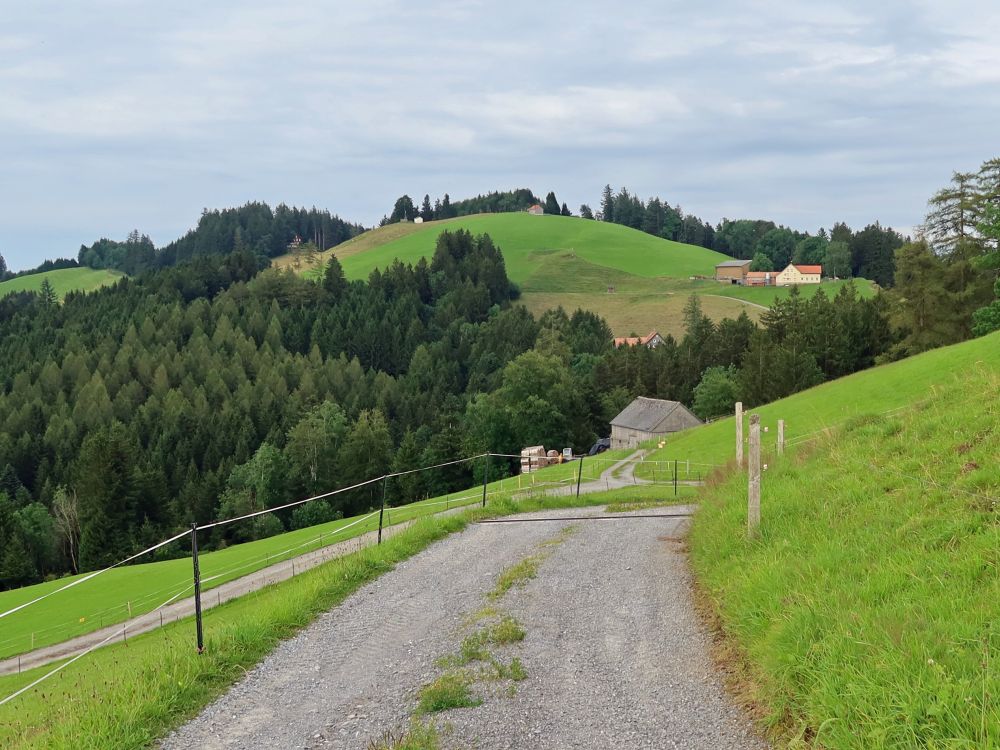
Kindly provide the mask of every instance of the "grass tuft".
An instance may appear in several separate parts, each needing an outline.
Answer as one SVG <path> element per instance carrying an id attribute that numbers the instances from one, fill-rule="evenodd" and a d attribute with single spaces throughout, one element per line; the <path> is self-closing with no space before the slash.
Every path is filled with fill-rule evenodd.
<path id="1" fill-rule="evenodd" d="M 418 711 L 423 714 L 434 713 L 456 708 L 481 706 L 482 701 L 470 691 L 471 679 L 463 670 L 451 670 L 445 672 L 433 681 L 424 686 L 419 692 Z"/>
<path id="2" fill-rule="evenodd" d="M 494 588 L 487 596 L 492 600 L 501 599 L 514 586 L 522 587 L 530 580 L 536 577 L 540 565 L 544 558 L 540 555 L 533 555 L 524 559 L 502 571 Z"/>
<path id="3" fill-rule="evenodd" d="M 369 741 L 365 750 L 440 750 L 440 737 L 437 729 L 433 722 L 422 722 L 415 718 L 407 730 L 393 731 L 387 731 L 377 739 Z"/>

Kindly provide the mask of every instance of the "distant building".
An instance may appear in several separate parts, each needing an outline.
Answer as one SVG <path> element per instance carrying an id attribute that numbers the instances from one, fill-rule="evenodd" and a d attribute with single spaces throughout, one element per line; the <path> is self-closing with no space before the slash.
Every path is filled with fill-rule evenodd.
<path id="1" fill-rule="evenodd" d="M 715 266 L 715 279 L 720 282 L 732 284 L 744 284 L 752 262 L 751 260 L 733 260 L 720 263 Z"/>
<path id="2" fill-rule="evenodd" d="M 703 424 L 698 418 L 679 402 L 640 397 L 636 399 L 611 421 L 611 449 L 632 448 L 643 442 Z"/>
<path id="3" fill-rule="evenodd" d="M 527 209 L 527 213 L 534 215 L 544 215 L 544 209 L 540 204 L 535 204 Z"/>
<path id="4" fill-rule="evenodd" d="M 419 216 L 417 216 L 413 219 L 413 223 L 418 224 L 422 224 L 424 221 L 423 217 Z"/>
<path id="5" fill-rule="evenodd" d="M 290 243 L 288 244 L 287 249 L 290 253 L 298 250 L 302 243 L 301 237 L 296 234 Z"/>
<path id="6" fill-rule="evenodd" d="M 748 286 L 774 286 L 777 273 L 770 271 L 748 271 L 745 283 Z"/>
<path id="7" fill-rule="evenodd" d="M 665 342 L 658 332 L 654 331 L 642 337 L 614 337 L 613 344 L 615 348 L 623 346 L 634 346 L 643 345 L 649 348 L 653 348 Z"/>
<path id="8" fill-rule="evenodd" d="M 786 286 L 804 284 L 820 284 L 822 277 L 822 265 L 816 265 L 790 264 L 776 276 L 776 286 Z"/>

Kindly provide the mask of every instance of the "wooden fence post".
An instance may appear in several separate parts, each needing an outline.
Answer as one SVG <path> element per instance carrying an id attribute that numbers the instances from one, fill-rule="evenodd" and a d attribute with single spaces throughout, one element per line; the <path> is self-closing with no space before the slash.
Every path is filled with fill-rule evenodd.
<path id="1" fill-rule="evenodd" d="M 750 416 L 749 450 L 748 465 L 748 535 L 755 538 L 759 532 L 760 519 L 761 479 L 760 446 L 760 415 L 755 413 Z"/>
<path id="2" fill-rule="evenodd" d="M 736 402 L 735 407 L 736 439 L 736 460 L 738 468 L 742 468 L 743 464 L 743 406 L 742 402 Z"/>
<path id="3" fill-rule="evenodd" d="M 784 437 L 785 423 L 783 419 L 779 419 L 777 427 L 778 432 L 777 439 L 777 451 L 778 455 L 783 455 L 784 451 L 785 440 Z"/>

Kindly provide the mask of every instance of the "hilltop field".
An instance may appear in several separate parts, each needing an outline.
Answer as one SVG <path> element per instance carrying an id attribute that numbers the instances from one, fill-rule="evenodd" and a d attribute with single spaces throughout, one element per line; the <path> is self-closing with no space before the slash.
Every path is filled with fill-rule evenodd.
<path id="1" fill-rule="evenodd" d="M 81 267 L 55 270 L 22 276 L 0 283 L 0 297 L 23 291 L 39 292 L 44 279 L 48 279 L 60 300 L 71 291 L 89 292 L 114 283 L 124 275 L 120 272 L 109 270 Z"/>
<path id="2" fill-rule="evenodd" d="M 371 230 L 317 257 L 317 267 L 335 252 L 349 278 L 366 278 L 374 268 L 384 268 L 396 259 L 410 263 L 433 254 L 436 237 L 441 231 L 463 229 L 475 234 L 488 233 L 504 253 L 509 277 L 521 287 L 523 304 L 535 314 L 560 305 L 569 311 L 582 307 L 603 315 L 616 335 L 642 334 L 654 329 L 664 334 L 682 335 L 681 310 L 691 293 L 700 295 L 704 312 L 714 319 L 737 316 L 744 311 L 755 321 L 775 298 L 789 295 L 789 289 L 735 287 L 693 277 L 712 277 L 716 263 L 730 259 L 725 255 L 697 246 L 665 240 L 616 224 L 552 215 L 536 216 L 523 213 L 477 215 L 421 224 L 402 223 Z M 274 260 L 276 266 L 314 274 L 301 257 L 286 255 Z M 856 280 L 860 294 L 867 296 L 874 293 L 870 281 Z M 831 297 L 845 282 L 821 285 Z M 813 295 L 819 287 L 801 287 L 805 296 Z"/>

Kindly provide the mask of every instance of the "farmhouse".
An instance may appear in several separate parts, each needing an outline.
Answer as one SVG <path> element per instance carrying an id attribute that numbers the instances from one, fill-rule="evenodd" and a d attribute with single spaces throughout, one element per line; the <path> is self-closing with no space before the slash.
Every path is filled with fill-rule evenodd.
<path id="1" fill-rule="evenodd" d="M 544 215 L 544 209 L 540 204 L 535 204 L 527 209 L 527 213 L 534 215 Z"/>
<path id="2" fill-rule="evenodd" d="M 611 421 L 611 449 L 635 447 L 641 442 L 700 425 L 701 421 L 679 402 L 641 397 L 636 399 Z"/>
<path id="3" fill-rule="evenodd" d="M 751 260 L 732 260 L 720 263 L 715 266 L 715 279 L 720 282 L 734 284 L 744 284 L 752 262 Z"/>
<path id="4" fill-rule="evenodd" d="M 776 286 L 786 286 L 802 284 L 820 284 L 822 276 L 822 265 L 817 265 L 789 264 L 782 272 L 777 275 L 776 280 Z"/>
<path id="5" fill-rule="evenodd" d="M 613 346 L 616 348 L 623 346 L 634 346 L 643 345 L 649 348 L 653 348 L 665 342 L 659 332 L 653 331 L 646 335 L 641 337 L 615 337 L 613 340 Z"/>

